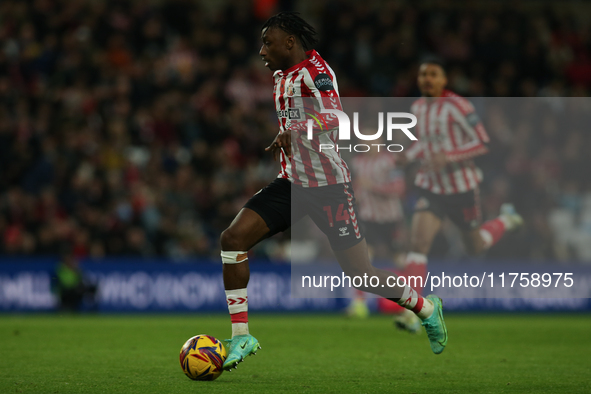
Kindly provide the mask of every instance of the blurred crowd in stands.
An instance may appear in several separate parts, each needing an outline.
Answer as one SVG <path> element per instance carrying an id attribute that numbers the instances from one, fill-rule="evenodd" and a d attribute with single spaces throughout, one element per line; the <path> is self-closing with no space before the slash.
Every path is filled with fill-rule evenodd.
<path id="1" fill-rule="evenodd" d="M 282 1 L 168 1 L 2 0 L 0 8 L 0 253 L 10 255 L 57 254 L 66 242 L 78 257 L 102 258 L 106 255 L 165 256 L 177 261 L 193 257 L 219 257 L 218 237 L 249 197 L 275 177 L 279 167 L 264 150 L 277 132 L 270 73 L 258 56 L 261 24 L 278 9 L 300 11 L 318 30 L 321 41 L 317 49 L 336 71 L 342 96 L 417 96 L 416 73 L 421 58 L 435 55 L 447 62 L 450 88 L 467 96 L 574 96 L 585 102 L 591 88 L 591 12 L 581 12 L 582 2 L 526 2 L 417 2 L 297 1 L 287 7 Z M 497 249 L 496 257 L 590 261 L 591 257 L 573 246 L 560 229 L 567 225 L 577 234 L 591 234 L 590 128 L 571 128 L 545 133 L 543 129 L 513 130 L 491 123 L 492 151 L 482 162 L 485 175 L 483 198 L 486 217 L 495 216 L 501 199 L 513 199 L 529 223 L 516 240 Z M 263 257 L 285 258 L 280 238 L 256 252 Z M 452 241 L 438 253 L 449 257 Z"/>

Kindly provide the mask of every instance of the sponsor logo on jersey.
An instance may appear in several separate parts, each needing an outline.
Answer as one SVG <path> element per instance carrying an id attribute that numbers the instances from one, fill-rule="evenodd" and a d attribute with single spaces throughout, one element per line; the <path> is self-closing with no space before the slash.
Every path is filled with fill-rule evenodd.
<path id="1" fill-rule="evenodd" d="M 333 83 L 331 79 L 328 74 L 322 73 L 315 77 L 314 82 L 315 86 L 321 91 L 329 91 L 334 89 Z"/>
<path id="2" fill-rule="evenodd" d="M 347 232 L 348 227 L 340 227 L 339 230 L 341 232 L 339 235 L 340 237 L 349 235 L 349 232 Z"/>
<path id="3" fill-rule="evenodd" d="M 277 111 L 277 114 L 278 118 L 282 118 L 293 119 L 297 120 L 301 119 L 300 110 L 301 109 L 295 108 L 287 108 L 289 109 L 281 110 Z"/>

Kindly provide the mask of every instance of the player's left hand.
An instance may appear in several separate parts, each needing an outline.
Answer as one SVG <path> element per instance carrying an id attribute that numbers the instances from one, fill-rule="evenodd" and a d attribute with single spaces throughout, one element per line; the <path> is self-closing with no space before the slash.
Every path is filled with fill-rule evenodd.
<path id="1" fill-rule="evenodd" d="M 290 158 L 292 158 L 291 151 L 291 132 L 285 132 L 283 133 L 279 133 L 275 138 L 271 145 L 266 148 L 265 151 L 271 151 L 274 160 L 276 162 L 279 149 L 282 149 L 285 154 Z"/>
<path id="2" fill-rule="evenodd" d="M 431 170 L 434 171 L 438 171 L 442 169 L 447 165 L 448 161 L 445 152 L 438 152 L 433 155 L 429 161 L 425 162 L 425 166 Z"/>

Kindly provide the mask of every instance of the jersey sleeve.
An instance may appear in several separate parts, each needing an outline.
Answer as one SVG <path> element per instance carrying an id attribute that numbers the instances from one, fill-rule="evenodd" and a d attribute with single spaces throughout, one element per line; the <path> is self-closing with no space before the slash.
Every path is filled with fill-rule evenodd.
<path id="1" fill-rule="evenodd" d="M 412 161 L 415 160 L 420 159 L 424 157 L 423 145 L 420 140 L 418 141 L 414 141 L 410 148 L 405 151 L 407 159 Z"/>
<path id="2" fill-rule="evenodd" d="M 487 153 L 488 149 L 486 145 L 490 140 L 483 125 L 472 104 L 466 100 L 462 99 L 453 102 L 450 110 L 450 114 L 454 120 L 455 124 L 459 126 L 466 137 L 464 143 L 460 144 L 452 151 L 446 151 L 446 157 L 449 162 L 456 162 L 470 159 Z"/>

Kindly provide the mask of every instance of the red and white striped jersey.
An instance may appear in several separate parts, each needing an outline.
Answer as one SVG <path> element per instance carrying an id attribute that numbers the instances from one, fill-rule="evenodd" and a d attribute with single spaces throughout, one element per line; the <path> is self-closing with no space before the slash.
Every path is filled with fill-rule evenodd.
<path id="1" fill-rule="evenodd" d="M 404 219 L 404 215 L 401 200 L 406 188 L 404 174 L 402 170 L 396 168 L 395 154 L 383 151 L 375 154 L 356 154 L 350 162 L 354 178 L 353 184 L 358 204 L 358 215 L 361 220 L 378 223 L 390 223 L 399 221 Z"/>
<path id="2" fill-rule="evenodd" d="M 423 167 L 418 171 L 415 181 L 415 185 L 437 194 L 454 194 L 461 193 L 476 189 L 482 180 L 482 174 L 480 169 L 476 167 L 472 159 L 477 156 L 485 154 L 488 150 L 485 144 L 490 140 L 472 104 L 466 99 L 445 89 L 441 97 L 431 99 L 423 97 L 414 102 L 410 110 L 417 118 L 416 133 L 418 140 L 407 151 L 407 158 L 429 160 L 435 153 L 444 152 L 448 163 L 445 167 L 437 171 L 427 170 Z"/>
<path id="3" fill-rule="evenodd" d="M 286 70 L 277 70 L 274 74 L 274 99 L 281 133 L 288 132 L 291 126 L 301 122 L 300 115 L 304 115 L 304 103 L 302 99 L 308 97 L 318 99 L 317 104 L 324 107 L 324 103 L 330 103 L 333 109 L 342 110 L 336 77 L 333 71 L 314 49 L 305 53 L 308 59 Z M 329 144 L 336 145 L 338 136 L 338 128 L 330 132 L 317 135 L 311 141 L 304 137 L 296 139 L 292 138 L 292 157 L 291 161 L 281 150 L 280 158 L 281 168 L 278 177 L 285 178 L 304 187 L 315 187 L 346 183 L 351 181 L 350 173 L 346 163 L 335 149 L 325 150 L 320 151 L 320 144 Z"/>

